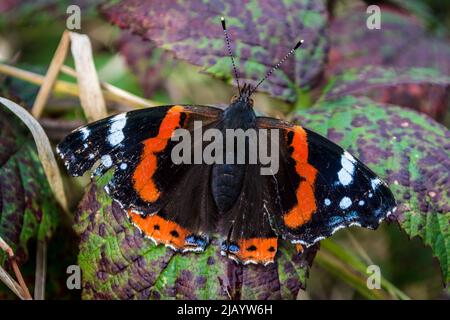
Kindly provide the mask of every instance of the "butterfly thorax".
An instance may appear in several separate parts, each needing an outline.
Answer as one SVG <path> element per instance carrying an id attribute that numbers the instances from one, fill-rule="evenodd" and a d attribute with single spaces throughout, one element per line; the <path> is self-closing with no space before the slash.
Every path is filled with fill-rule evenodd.
<path id="1" fill-rule="evenodd" d="M 231 209 L 236 201 L 241 191 L 242 183 L 244 176 L 246 164 L 238 163 L 237 159 L 238 155 L 245 153 L 245 159 L 249 158 L 247 155 L 249 148 L 247 138 L 246 141 L 246 147 L 242 150 L 236 143 L 233 150 L 226 149 L 227 136 L 230 140 L 230 136 L 226 134 L 227 129 L 233 129 L 237 135 L 248 130 L 256 128 L 256 116 L 253 110 L 253 104 L 248 95 L 241 95 L 237 98 L 233 99 L 231 104 L 223 113 L 219 128 L 223 132 L 224 140 L 224 159 L 227 160 L 227 153 L 232 152 L 233 163 L 224 160 L 224 164 L 215 164 L 212 169 L 211 184 L 213 197 L 219 212 L 224 213 Z M 238 131 L 235 129 L 243 129 Z"/>

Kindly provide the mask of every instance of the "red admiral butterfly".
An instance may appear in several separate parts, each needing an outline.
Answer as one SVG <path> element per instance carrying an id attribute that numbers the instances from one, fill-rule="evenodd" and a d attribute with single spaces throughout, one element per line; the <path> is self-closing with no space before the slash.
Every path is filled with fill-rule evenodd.
<path id="1" fill-rule="evenodd" d="M 271 118 L 255 116 L 251 97 L 260 84 L 301 45 L 302 40 L 253 88 L 247 84 L 241 88 L 232 54 L 225 22 L 222 17 L 222 24 L 239 91 L 238 95 L 225 110 L 210 106 L 174 105 L 133 111 L 106 118 L 75 130 L 56 149 L 71 175 L 80 176 L 95 165 L 94 175 L 101 175 L 114 167 L 113 177 L 105 188 L 108 194 L 126 210 L 132 222 L 151 240 L 181 251 L 203 251 L 209 242 L 209 234 L 217 232 L 223 236 L 222 253 L 239 262 L 267 264 L 274 261 L 278 238 L 286 239 L 300 246 L 309 246 L 331 235 L 339 229 L 354 225 L 374 229 L 396 209 L 393 195 L 385 183 L 360 161 L 329 140 L 303 127 Z M 277 172 L 267 175 L 260 174 L 261 164 L 219 163 L 203 164 L 174 163 L 170 157 L 177 143 L 172 139 L 177 129 L 185 129 L 192 133 L 196 121 L 201 121 L 203 128 L 214 128 L 222 132 L 231 129 L 276 129 L 279 133 L 277 140 L 279 163 Z"/>

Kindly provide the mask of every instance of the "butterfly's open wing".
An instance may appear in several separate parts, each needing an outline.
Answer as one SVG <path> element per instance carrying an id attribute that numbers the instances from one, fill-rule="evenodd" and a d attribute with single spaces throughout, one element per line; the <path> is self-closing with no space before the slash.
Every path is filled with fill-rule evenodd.
<path id="1" fill-rule="evenodd" d="M 269 118 L 259 117 L 256 122 L 259 128 L 280 129 L 279 158 L 279 171 L 274 175 L 275 181 L 273 199 L 277 199 L 276 208 L 271 214 L 272 226 L 277 234 L 293 242 L 308 246 L 331 235 L 339 229 L 354 225 L 374 229 L 378 227 L 379 223 L 395 210 L 396 206 L 395 200 L 387 185 L 360 161 L 343 149 L 324 137 L 300 126 Z"/>
<path id="2" fill-rule="evenodd" d="M 113 177 L 104 189 L 127 210 L 132 220 L 148 237 L 180 250 L 198 250 L 203 248 L 206 244 L 201 232 L 211 228 L 214 211 L 211 195 L 208 189 L 210 167 L 205 165 L 175 164 L 171 157 L 172 148 L 179 142 L 170 140 L 176 129 L 184 128 L 192 133 L 195 121 L 200 121 L 203 127 L 213 126 L 220 118 L 222 110 L 214 107 L 178 105 L 174 106 L 165 106 L 133 111 L 121 114 L 98 121 L 78 129 L 65 138 L 58 148 L 58 153 L 64 161 L 70 174 L 80 176 L 97 164 L 94 174 L 101 175 L 114 167 Z"/>

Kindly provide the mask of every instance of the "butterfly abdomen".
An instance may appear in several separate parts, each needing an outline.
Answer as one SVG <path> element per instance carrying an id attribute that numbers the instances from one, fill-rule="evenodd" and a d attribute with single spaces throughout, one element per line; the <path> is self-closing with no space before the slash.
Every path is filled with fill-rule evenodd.
<path id="1" fill-rule="evenodd" d="M 219 212 L 220 213 L 224 213 L 230 210 L 236 201 L 241 191 L 242 183 L 244 175 L 245 169 L 244 165 L 232 164 L 215 164 L 212 169 L 211 187 L 213 198 Z"/>
<path id="2" fill-rule="evenodd" d="M 236 101 L 229 106 L 225 111 L 222 116 L 220 128 L 224 138 L 223 143 L 223 164 L 214 164 L 212 169 L 211 182 L 211 187 L 213 198 L 219 213 L 225 213 L 231 209 L 240 195 L 245 171 L 245 161 L 248 161 L 249 140 L 246 136 L 244 145 L 239 145 L 234 134 L 240 134 L 244 135 L 247 130 L 256 129 L 255 122 L 256 117 L 251 105 L 242 101 Z M 237 159 L 243 155 L 244 163 Z M 233 135 L 228 135 L 230 129 L 234 131 Z M 233 147 L 229 150 L 229 141 Z M 233 161 L 229 162 L 231 158 Z"/>

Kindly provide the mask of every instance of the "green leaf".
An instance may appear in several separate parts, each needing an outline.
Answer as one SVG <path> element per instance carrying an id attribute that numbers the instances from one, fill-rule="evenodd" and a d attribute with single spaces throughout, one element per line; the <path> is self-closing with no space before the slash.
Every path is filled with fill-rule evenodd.
<path id="1" fill-rule="evenodd" d="M 442 119 L 448 108 L 450 81 L 450 77 L 433 68 L 396 68 L 373 66 L 366 66 L 361 68 L 351 68 L 333 77 L 325 89 L 322 98 L 328 100 L 350 95 L 365 96 L 369 97 L 376 101 L 395 104 L 417 110 L 423 112 L 436 119 Z"/>
<path id="2" fill-rule="evenodd" d="M 411 237 L 419 236 L 430 247 L 440 263 L 445 283 L 450 283 L 450 266 L 449 262 L 450 240 L 450 132 L 445 128 L 426 116 L 399 107 L 377 103 L 367 98 L 347 96 L 330 102 L 323 102 L 307 111 L 299 112 L 295 119 L 299 123 L 326 136 L 343 147 L 349 150 L 389 183 L 399 205 L 395 218 L 406 233 Z"/>
<path id="3" fill-rule="evenodd" d="M 79 262 L 83 276 L 83 299 L 269 299 L 295 299 L 300 288 L 304 288 L 309 266 L 315 254 L 316 248 L 311 248 L 299 256 L 292 245 L 285 243 L 280 244 L 277 262 L 266 267 L 253 265 L 242 266 L 220 255 L 220 243 L 214 238 L 204 253 L 178 253 L 161 245 L 156 245 L 142 235 L 138 229 L 129 222 L 126 212 L 104 192 L 103 188 L 110 175 L 105 175 L 97 183 L 92 185 L 82 201 L 75 222 L 75 229 L 81 238 L 80 245 Z"/>
<path id="4" fill-rule="evenodd" d="M 232 43 L 232 50 L 237 62 L 241 81 L 256 84 L 269 70 L 277 62 L 294 47 L 299 40 L 304 39 L 302 47 L 275 72 L 260 88 L 272 96 L 291 101 L 297 100 L 297 87 L 310 87 L 316 84 L 326 62 L 328 47 L 326 32 L 328 17 L 324 1 L 302 0 L 288 0 L 275 3 L 267 0 L 252 0 L 245 3 L 237 1 L 208 1 L 196 0 L 192 1 L 180 0 L 167 2 L 163 0 L 153 1 L 112 1 L 102 6 L 102 12 L 108 20 L 122 28 L 130 30 L 145 39 L 153 41 L 160 47 L 174 52 L 176 57 L 202 67 L 209 73 L 221 78 L 233 79 L 232 69 L 225 45 L 220 17 L 225 16 Z"/>
<path id="5" fill-rule="evenodd" d="M 59 211 L 48 183 L 36 151 L 34 141 L 26 132 L 15 117 L 4 111 L 0 111 L 0 235 L 12 248 L 22 264 L 28 259 L 28 244 L 31 239 L 40 240 L 49 239 L 55 229 L 58 222 Z M 6 257 L 4 253 L 0 251 L 0 265 L 4 264 Z"/>
<path id="6" fill-rule="evenodd" d="M 62 0 L 58 1 L 50 0 L 12 0 L 8 1 L 3 1 L 0 6 L 0 27 L 27 27 L 41 25 L 49 25 L 54 26 L 57 19 L 61 24 L 67 17 L 67 8 L 71 5 L 76 5 L 81 9 L 82 19 L 86 19 L 96 14 L 96 6 L 102 1 L 98 0 Z"/>

